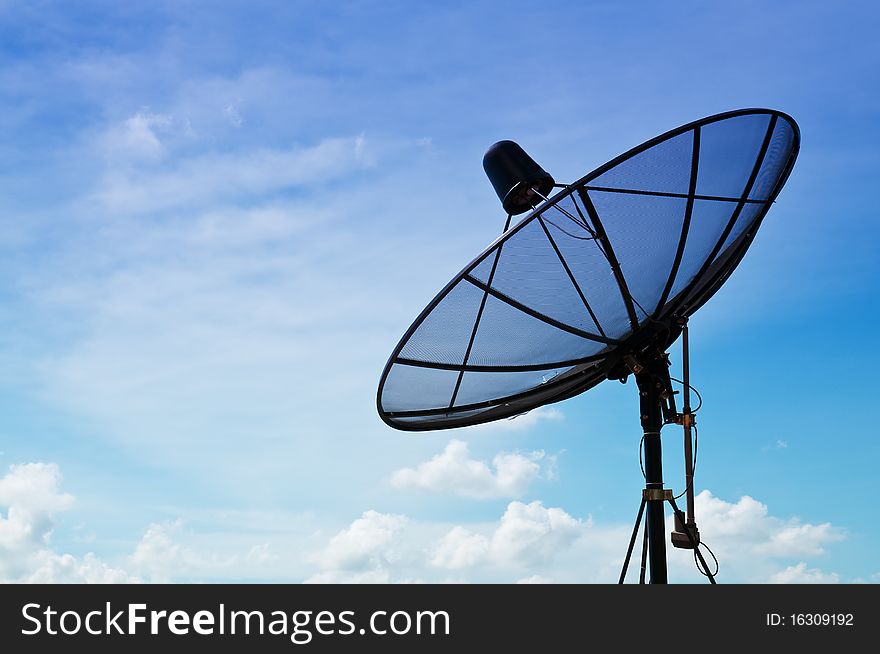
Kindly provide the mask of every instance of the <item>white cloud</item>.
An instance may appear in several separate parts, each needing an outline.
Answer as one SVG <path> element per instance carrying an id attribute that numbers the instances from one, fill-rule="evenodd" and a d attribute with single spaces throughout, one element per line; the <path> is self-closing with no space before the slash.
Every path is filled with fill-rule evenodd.
<path id="1" fill-rule="evenodd" d="M 316 515 L 272 510 L 194 510 L 166 507 L 165 512 L 178 515 L 175 519 L 150 524 L 137 542 L 131 546 L 131 554 L 123 560 L 125 568 L 145 581 L 156 582 L 188 582 L 203 583 L 209 581 L 245 582 L 260 581 L 298 581 L 314 572 L 314 562 L 308 560 L 307 553 L 318 549 L 326 525 L 316 521 Z"/>
<path id="2" fill-rule="evenodd" d="M 29 583 L 93 583 L 104 584 L 137 583 L 139 579 L 120 568 L 110 566 L 96 557 L 93 553 L 88 553 L 80 559 L 68 554 L 57 554 L 44 552 L 40 558 L 40 565 L 28 576 L 19 580 Z"/>
<path id="3" fill-rule="evenodd" d="M 155 581 L 170 581 L 171 573 L 178 566 L 182 559 L 191 558 L 186 550 L 173 540 L 172 535 L 182 527 L 180 521 L 168 524 L 152 524 L 148 528 L 131 557 L 131 562 L 134 567 L 145 572 Z"/>
<path id="4" fill-rule="evenodd" d="M 493 458 L 491 469 L 486 462 L 469 458 L 469 451 L 467 443 L 453 438 L 442 453 L 414 468 L 403 468 L 393 473 L 391 480 L 393 486 L 400 489 L 416 489 L 453 494 L 471 498 L 486 499 L 520 496 L 525 492 L 529 484 L 540 476 L 542 460 L 547 459 L 552 468 L 552 457 L 547 457 L 542 450 L 524 454 L 516 453 L 500 453 Z"/>
<path id="5" fill-rule="evenodd" d="M 773 574 L 770 578 L 770 583 L 785 584 L 798 584 L 802 583 L 807 584 L 835 584 L 840 582 L 839 575 L 835 573 L 826 573 L 816 568 L 807 568 L 806 562 L 801 562 L 793 566 L 788 566 L 783 570 Z"/>
<path id="6" fill-rule="evenodd" d="M 794 520 L 787 524 L 779 527 L 772 532 L 769 541 L 759 546 L 759 552 L 777 556 L 818 555 L 825 553 L 824 545 L 842 540 L 844 537 L 840 530 L 828 523 L 817 524 L 802 524 Z"/>
<path id="7" fill-rule="evenodd" d="M 313 560 L 324 570 L 307 581 L 356 580 L 365 580 L 376 581 L 385 575 L 385 567 L 394 560 L 394 540 L 397 533 L 403 528 L 407 521 L 403 516 L 379 513 L 373 510 L 367 510 L 348 527 L 332 537 L 325 547 L 313 555 Z"/>
<path id="8" fill-rule="evenodd" d="M 137 545 L 129 560 L 132 569 L 151 581 L 166 583 L 174 580 L 187 579 L 203 579 L 215 577 L 234 579 L 246 571 L 240 570 L 245 562 L 257 567 L 269 563 L 268 548 L 263 548 L 262 555 L 259 549 L 255 552 L 253 548 L 243 556 L 239 553 L 232 554 L 210 549 L 197 549 L 181 542 L 180 538 L 185 530 L 185 522 L 179 519 L 171 522 L 151 524 Z"/>
<path id="9" fill-rule="evenodd" d="M 31 574 L 54 554 L 47 549 L 54 526 L 53 518 L 56 513 L 69 509 L 73 502 L 73 496 L 58 491 L 61 477 L 57 464 L 30 463 L 10 466 L 8 472 L 0 481 L 0 507 L 7 507 L 5 519 L 0 513 L 0 578 L 12 579 L 25 578 Z"/>
<path id="10" fill-rule="evenodd" d="M 473 533 L 461 526 L 455 526 L 442 538 L 431 559 L 431 566 L 453 570 L 458 570 L 473 566 L 485 560 L 489 553 L 489 539 L 482 535 Z"/>
<path id="11" fill-rule="evenodd" d="M 30 463 L 10 466 L 6 475 L 0 479 L 0 508 L 6 507 L 6 516 L 0 515 L 0 581 L 46 583 L 102 583 L 136 581 L 134 577 L 120 569 L 109 566 L 90 553 L 81 558 L 51 550 L 50 543 L 56 514 L 70 509 L 74 501 L 73 496 L 60 491 L 61 475 L 58 465 L 50 463 Z"/>
<path id="12" fill-rule="evenodd" d="M 741 553 L 748 552 L 760 557 L 779 557 L 816 556 L 822 554 L 826 545 L 842 540 L 844 536 L 841 530 L 828 523 L 815 524 L 802 522 L 796 518 L 784 520 L 770 515 L 767 506 L 748 496 L 743 496 L 735 503 L 730 503 L 716 497 L 707 489 L 695 497 L 697 517 L 700 529 L 712 534 L 712 538 L 723 542 L 728 547 Z"/>
<path id="13" fill-rule="evenodd" d="M 243 123 L 243 118 L 237 106 L 231 103 L 224 108 L 224 112 L 230 124 L 236 129 L 241 127 Z"/>
<path id="14" fill-rule="evenodd" d="M 159 158 L 164 154 L 166 149 L 161 138 L 175 130 L 175 122 L 171 115 L 151 112 L 147 109 L 142 109 L 121 122 L 110 127 L 99 137 L 99 142 L 105 152 L 110 155 L 116 165 L 125 160 L 137 161 L 142 160 L 154 160 Z"/>
<path id="15" fill-rule="evenodd" d="M 148 154 L 158 154 L 162 146 L 156 134 L 157 129 L 167 128 L 171 123 L 170 116 L 140 112 L 126 120 L 124 134 L 125 146 L 131 149 Z"/>
<path id="16" fill-rule="evenodd" d="M 523 568 L 543 565 L 550 561 L 560 552 L 568 548 L 589 525 L 573 517 L 560 508 L 546 508 L 539 500 L 527 504 L 515 501 L 509 504 L 499 523 L 490 536 L 475 534 L 458 525 L 446 534 L 436 550 L 432 559 L 433 566 L 455 569 L 487 564 L 493 566 Z"/>
<path id="17" fill-rule="evenodd" d="M 73 495 L 60 492 L 59 487 L 62 479 L 59 467 L 52 463 L 11 464 L 8 473 L 0 480 L 0 505 L 13 506 L 20 512 L 42 513 L 49 515 L 70 508 L 74 501 Z"/>
<path id="18" fill-rule="evenodd" d="M 584 522 L 571 516 L 563 510 L 555 507 L 545 508 L 540 501 L 534 501 L 528 504 L 517 502 L 510 503 L 501 519 L 500 525 L 493 535 L 490 544 L 490 555 L 494 561 L 527 567 L 549 561 L 560 551 L 569 547 L 587 526 Z"/>
<path id="19" fill-rule="evenodd" d="M 696 496 L 696 516 L 702 539 L 716 553 L 721 565 L 721 580 L 754 583 L 766 583 L 770 581 L 783 581 L 796 573 L 784 571 L 790 567 L 795 571 L 804 558 L 816 558 L 824 555 L 828 546 L 845 538 L 844 531 L 830 523 L 809 523 L 793 517 L 784 519 L 772 515 L 766 505 L 749 496 L 742 496 L 737 502 L 727 502 L 705 490 Z M 698 581 L 702 578 L 695 571 L 692 557 L 676 554 L 670 556 L 670 576 Z M 672 515 L 667 517 L 667 527 L 671 529 Z"/>
<path id="20" fill-rule="evenodd" d="M 221 205 L 243 198 L 253 198 L 291 187 L 334 179 L 371 164 L 364 136 L 351 138 L 328 138 L 311 147 L 284 149 L 264 148 L 232 153 L 210 152 L 183 159 L 160 169 L 136 167 L 108 170 L 94 197 L 99 206 L 114 213 L 130 213 L 145 214 L 171 209 L 202 208 Z"/>

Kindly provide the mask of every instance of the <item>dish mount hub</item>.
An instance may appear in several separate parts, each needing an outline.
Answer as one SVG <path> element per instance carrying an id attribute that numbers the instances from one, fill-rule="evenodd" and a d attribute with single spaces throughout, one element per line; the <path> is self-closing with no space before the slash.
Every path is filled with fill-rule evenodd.
<path id="1" fill-rule="evenodd" d="M 517 215 L 530 210 L 552 191 L 555 182 L 552 176 L 544 170 L 515 141 L 503 140 L 492 145 L 483 157 L 483 167 L 505 210 L 511 215 Z"/>

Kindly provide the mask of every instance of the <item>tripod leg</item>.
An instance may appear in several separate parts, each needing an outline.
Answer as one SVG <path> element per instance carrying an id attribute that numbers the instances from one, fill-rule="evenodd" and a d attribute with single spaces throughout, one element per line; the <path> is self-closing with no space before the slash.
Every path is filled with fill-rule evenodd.
<path id="1" fill-rule="evenodd" d="M 640 578 L 639 584 L 645 584 L 645 581 L 647 569 L 648 541 L 648 535 L 647 522 L 646 520 L 645 527 L 643 534 L 642 551 L 641 561 Z"/>
<path id="2" fill-rule="evenodd" d="M 711 584 L 715 584 L 717 583 L 706 562 L 700 551 L 698 546 L 689 530 L 685 527 L 684 531 L 695 554 L 703 568 L 703 569 Z M 685 524 L 685 517 L 676 505 L 675 500 L 670 497 L 669 501 L 673 509 L 675 516 L 679 518 L 682 524 Z"/>
<path id="3" fill-rule="evenodd" d="M 627 552 L 621 573 L 619 579 L 619 584 L 623 584 L 634 547 L 639 528 L 645 508 L 646 501 L 643 496 L 639 509 Z"/>

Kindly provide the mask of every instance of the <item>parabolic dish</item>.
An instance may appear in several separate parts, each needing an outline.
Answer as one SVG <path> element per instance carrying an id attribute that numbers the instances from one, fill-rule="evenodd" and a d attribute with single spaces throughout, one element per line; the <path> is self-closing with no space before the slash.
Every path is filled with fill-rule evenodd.
<path id="1" fill-rule="evenodd" d="M 630 150 L 557 193 L 512 226 L 459 273 L 421 312 L 394 350 L 382 374 L 376 399 L 380 416 L 390 426 L 405 430 L 429 430 L 466 426 L 508 417 L 584 392 L 612 374 L 622 357 L 650 336 L 670 345 L 678 336 L 677 320 L 691 315 L 720 287 L 742 258 L 762 220 L 789 175 L 799 148 L 799 129 L 792 118 L 775 110 L 749 109 L 716 115 L 679 127 Z"/>

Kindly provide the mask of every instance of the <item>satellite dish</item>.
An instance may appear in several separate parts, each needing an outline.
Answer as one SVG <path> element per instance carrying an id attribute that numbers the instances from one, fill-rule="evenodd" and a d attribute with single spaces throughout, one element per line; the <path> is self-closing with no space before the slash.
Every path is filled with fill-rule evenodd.
<path id="1" fill-rule="evenodd" d="M 675 415 L 665 350 L 680 337 L 689 317 L 716 292 L 743 258 L 761 222 L 791 172 L 799 147 L 799 131 L 794 119 L 773 109 L 745 109 L 712 116 L 674 129 L 628 151 L 571 184 L 560 185 L 512 141 L 499 141 L 488 150 L 483 165 L 508 215 L 503 233 L 446 285 L 413 322 L 391 354 L 380 379 L 376 405 L 381 419 L 394 428 L 413 431 L 455 428 L 506 418 L 580 394 L 606 379 L 624 379 L 634 373 L 641 392 L 645 453 L 649 531 L 663 525 L 662 502 L 671 498 L 654 492 L 663 488 L 659 467 L 659 429 Z M 651 543 L 652 581 L 665 581 L 665 548 L 662 553 Z M 693 544 L 697 527 L 680 535 Z M 512 226 L 512 215 L 529 212 Z"/>

